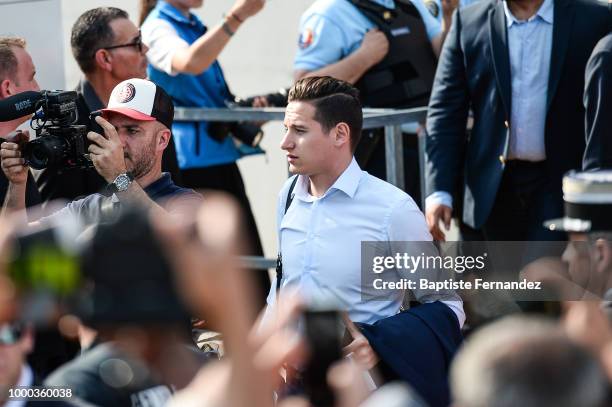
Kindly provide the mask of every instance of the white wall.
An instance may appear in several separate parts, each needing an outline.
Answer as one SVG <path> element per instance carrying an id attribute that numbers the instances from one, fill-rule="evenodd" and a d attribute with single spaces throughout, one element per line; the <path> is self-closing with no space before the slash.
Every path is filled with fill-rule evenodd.
<path id="1" fill-rule="evenodd" d="M 64 49 L 63 42 L 61 2 L 57 0 L 1 0 L 0 5 L 0 15 L 2 19 L 0 35 L 5 36 L 19 36 L 25 38 L 27 42 L 27 49 L 30 54 L 37 69 L 37 80 L 42 89 L 65 89 L 64 72 Z"/>
<path id="2" fill-rule="evenodd" d="M 241 27 L 219 58 L 232 91 L 239 96 L 246 96 L 273 91 L 291 85 L 292 77 L 292 61 L 297 45 L 299 16 L 314 0 L 268 0 L 264 9 Z M 240 161 L 240 166 L 262 238 L 265 252 L 268 257 L 276 257 L 275 207 L 278 192 L 287 174 L 285 156 L 278 147 L 282 133 L 282 126 L 279 122 L 267 124 L 264 129 L 266 134 L 261 146 L 268 152 L 266 156 L 249 157 Z M 70 30 L 79 15 L 88 9 L 104 5 L 122 8 L 127 11 L 135 23 L 138 17 L 138 2 L 134 0 L 62 0 L 64 59 L 67 87 L 71 88 L 76 85 L 80 74 L 79 70 L 71 55 L 69 41 Z M 204 6 L 195 12 L 207 25 L 213 26 L 221 21 L 223 13 L 229 10 L 234 1 L 226 0 L 205 0 Z"/>

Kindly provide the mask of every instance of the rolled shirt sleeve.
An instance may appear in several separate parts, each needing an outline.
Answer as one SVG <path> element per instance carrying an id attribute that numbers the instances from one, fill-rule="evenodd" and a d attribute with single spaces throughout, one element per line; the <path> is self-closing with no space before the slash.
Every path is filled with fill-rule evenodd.
<path id="1" fill-rule="evenodd" d="M 154 19 L 149 21 L 142 26 L 141 31 L 143 42 L 149 49 L 146 55 L 149 63 L 155 68 L 168 74 L 168 75 L 175 76 L 179 73 L 172 68 L 172 60 L 177 50 L 189 48 L 189 44 L 179 36 L 175 28 L 169 22 L 159 19 Z"/>

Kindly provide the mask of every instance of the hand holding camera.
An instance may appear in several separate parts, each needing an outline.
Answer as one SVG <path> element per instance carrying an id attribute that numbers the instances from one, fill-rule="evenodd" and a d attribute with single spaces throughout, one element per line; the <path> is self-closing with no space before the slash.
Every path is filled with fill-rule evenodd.
<path id="1" fill-rule="evenodd" d="M 22 148 L 29 139 L 29 133 L 27 132 L 17 131 L 4 142 L 0 145 L 0 156 L 2 169 L 10 183 L 18 185 L 25 185 L 27 181 L 28 173 L 29 168 L 22 154 Z"/>
<path id="2" fill-rule="evenodd" d="M 91 131 L 87 134 L 87 138 L 91 143 L 88 148 L 90 154 L 90 158 L 97 172 L 109 183 L 113 182 L 118 175 L 127 172 L 122 143 L 115 127 L 99 115 L 95 119 L 96 123 L 100 125 L 104 131 L 104 135 Z"/>

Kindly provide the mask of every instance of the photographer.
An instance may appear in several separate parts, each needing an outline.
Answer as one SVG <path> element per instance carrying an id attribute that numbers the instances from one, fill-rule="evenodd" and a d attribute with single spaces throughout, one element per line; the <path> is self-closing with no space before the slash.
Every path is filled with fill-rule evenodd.
<path id="1" fill-rule="evenodd" d="M 167 146 L 170 139 L 174 108 L 170 98 L 163 89 L 149 81 L 141 79 L 130 79 L 117 85 L 111 94 L 109 107 L 102 110 L 103 117 L 96 117 L 96 121 L 104 130 L 104 135 L 89 131 L 87 137 L 91 143 L 88 149 L 95 169 L 107 182 L 106 195 L 96 193 L 68 204 L 65 208 L 40 221 L 49 221 L 51 217 L 61 216 L 69 214 L 80 216 L 85 224 L 94 224 L 105 220 L 105 216 L 112 216 L 113 208 L 123 202 L 136 201 L 148 208 L 162 212 L 181 213 L 189 203 L 198 203 L 202 197 L 193 191 L 176 186 L 168 173 L 162 173 L 161 165 L 163 152 Z M 26 176 L 28 168 L 22 155 L 22 148 L 19 143 L 7 142 L 1 144 L 2 169 L 9 179 L 9 190 L 2 212 L 23 210 L 25 206 L 25 196 Z"/>
<path id="2" fill-rule="evenodd" d="M 229 91 L 221 66 L 216 59 L 242 24 L 261 10 L 264 4 L 264 0 L 236 0 L 221 23 L 213 27 L 206 27 L 191 10 L 202 5 L 202 0 L 190 1 L 173 0 L 161 1 L 142 0 L 141 14 L 143 42 L 150 48 L 147 56 L 149 63 L 148 72 L 150 79 L 164 87 L 172 97 L 176 106 L 217 108 L 226 107 L 226 102 L 233 99 Z M 174 124 L 172 131 L 176 138 L 177 156 L 184 185 L 189 187 L 224 191 L 235 197 L 240 204 L 245 216 L 250 249 L 248 255 L 263 256 L 263 251 L 256 224 L 237 163 L 240 153 L 231 136 L 215 137 L 211 124 L 206 122 L 182 122 Z M 269 287 L 269 278 L 267 272 L 260 272 L 259 276 L 261 285 L 261 306 Z"/>
<path id="3" fill-rule="evenodd" d="M 73 55 L 84 76 L 75 89 L 78 94 L 77 104 L 78 108 L 78 124 L 85 125 L 92 131 L 101 132 L 102 128 L 89 120 L 89 113 L 106 107 L 113 88 L 122 81 L 132 78 L 146 78 L 146 53 L 148 49 L 142 42 L 139 30 L 130 19 L 126 11 L 114 7 L 100 7 L 86 11 L 78 18 L 71 29 L 71 46 Z M 35 174 L 43 201 L 48 202 L 55 199 L 73 200 L 99 191 L 106 185 L 106 181 L 93 168 L 63 171 L 59 168 L 45 168 Z M 172 138 L 163 156 L 162 169 L 170 173 L 174 182 L 180 185 L 178 166 Z"/>
<path id="4" fill-rule="evenodd" d="M 0 100 L 5 99 L 9 97 L 25 91 L 38 91 L 39 87 L 35 78 L 36 70 L 33 64 L 31 57 L 25 49 L 26 44 L 24 39 L 16 37 L 0 37 Z M 36 185 L 33 181 L 32 176 L 29 172 L 23 172 L 22 177 L 29 177 L 30 181 L 25 192 L 25 206 L 28 207 L 39 204 L 41 200 Z M 29 119 L 29 115 L 17 119 L 5 122 L 0 122 L 0 142 L 9 137 L 12 132 L 20 125 Z M 4 201 L 9 183 L 4 173 L 0 173 L 0 199 Z"/>

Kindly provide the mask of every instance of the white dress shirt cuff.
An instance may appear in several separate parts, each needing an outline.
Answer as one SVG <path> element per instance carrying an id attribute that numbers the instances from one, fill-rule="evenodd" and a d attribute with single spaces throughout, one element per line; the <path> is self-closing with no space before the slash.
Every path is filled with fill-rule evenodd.
<path id="1" fill-rule="evenodd" d="M 453 200 L 452 196 L 448 192 L 444 191 L 436 191 L 427 197 L 425 201 L 425 206 L 426 210 L 433 205 L 437 204 L 441 204 L 452 208 Z"/>
<path id="2" fill-rule="evenodd" d="M 465 312 L 463 308 L 463 302 L 461 301 L 439 301 L 441 302 L 447 306 L 454 312 L 457 317 L 459 324 L 460 329 L 462 328 L 465 322 L 466 318 Z"/>

